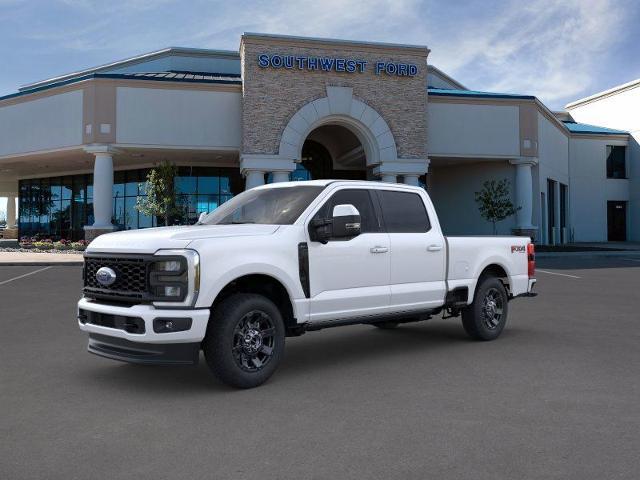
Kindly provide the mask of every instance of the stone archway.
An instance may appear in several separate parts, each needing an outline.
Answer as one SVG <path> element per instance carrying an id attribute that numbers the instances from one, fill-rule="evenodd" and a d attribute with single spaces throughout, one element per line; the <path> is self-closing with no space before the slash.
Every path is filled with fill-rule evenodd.
<path id="1" fill-rule="evenodd" d="M 306 104 L 293 115 L 284 129 L 282 134 L 278 153 L 280 157 L 296 161 L 300 161 L 302 149 L 305 141 L 311 132 L 324 125 L 338 125 L 349 129 L 359 140 L 364 150 L 367 166 L 379 165 L 384 163 L 397 161 L 397 150 L 395 140 L 387 123 L 380 114 L 363 102 L 353 97 L 352 88 L 345 87 L 327 86 L 327 97 L 320 98 Z"/>

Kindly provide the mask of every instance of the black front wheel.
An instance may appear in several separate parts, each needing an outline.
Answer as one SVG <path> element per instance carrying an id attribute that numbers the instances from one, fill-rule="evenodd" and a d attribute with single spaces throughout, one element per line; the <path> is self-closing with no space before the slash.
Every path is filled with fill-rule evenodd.
<path id="1" fill-rule="evenodd" d="M 492 340 L 498 337 L 501 333 L 507 321 L 508 309 L 508 296 L 505 287 L 499 278 L 487 276 L 479 279 L 474 298 L 473 303 L 465 308 L 462 312 L 462 320 L 463 326 L 468 335 L 477 340 Z"/>
<path id="2" fill-rule="evenodd" d="M 239 388 L 250 388 L 258 386 L 265 382 L 276 370 L 284 351 L 285 331 L 283 320 L 278 308 L 268 298 L 255 294 L 235 294 L 221 302 L 212 312 L 203 344 L 203 348 L 208 366 L 217 378 L 228 385 Z"/>

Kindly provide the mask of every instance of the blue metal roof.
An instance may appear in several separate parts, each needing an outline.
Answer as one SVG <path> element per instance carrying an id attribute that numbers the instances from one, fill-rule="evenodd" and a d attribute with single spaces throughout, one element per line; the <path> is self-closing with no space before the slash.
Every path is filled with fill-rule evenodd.
<path id="1" fill-rule="evenodd" d="M 525 99 L 532 100 L 536 98 L 535 96 L 527 95 L 503 93 L 489 92 L 466 90 L 449 89 L 431 88 L 431 87 L 427 89 L 429 95 L 442 96 L 489 98 Z"/>
<path id="2" fill-rule="evenodd" d="M 568 121 L 563 121 L 564 125 L 568 128 L 571 133 L 582 134 L 594 134 L 617 135 L 626 135 L 630 133 L 622 130 L 618 130 L 602 127 L 587 124 Z"/>
<path id="3" fill-rule="evenodd" d="M 7 95 L 0 97 L 0 101 L 7 99 L 19 97 L 42 91 L 91 79 L 107 78 L 110 79 L 123 79 L 144 80 L 174 82 L 199 83 L 220 84 L 233 84 L 242 85 L 240 75 L 228 74 L 218 74 L 194 72 L 184 72 L 170 71 L 168 72 L 151 72 L 118 74 L 110 73 L 94 73 L 57 82 Z"/>

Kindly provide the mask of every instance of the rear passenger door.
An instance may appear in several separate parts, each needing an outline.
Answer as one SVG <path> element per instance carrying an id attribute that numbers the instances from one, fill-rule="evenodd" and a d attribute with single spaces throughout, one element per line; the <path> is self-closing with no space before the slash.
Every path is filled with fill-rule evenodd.
<path id="1" fill-rule="evenodd" d="M 433 228 L 422 196 L 417 192 L 393 190 L 377 190 L 385 228 L 389 235 L 390 247 L 390 279 L 391 297 L 390 304 L 393 310 L 417 310 L 435 308 L 443 304 L 446 292 L 445 272 L 446 264 L 446 249 L 442 232 Z"/>

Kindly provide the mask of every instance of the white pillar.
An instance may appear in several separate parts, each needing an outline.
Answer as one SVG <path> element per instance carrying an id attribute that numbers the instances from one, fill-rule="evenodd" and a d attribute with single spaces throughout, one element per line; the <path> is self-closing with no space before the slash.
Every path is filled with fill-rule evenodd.
<path id="1" fill-rule="evenodd" d="M 84 148 L 86 152 L 94 155 L 93 205 L 94 217 L 94 221 L 93 225 L 85 226 L 85 239 L 92 240 L 99 235 L 113 230 L 114 226 L 111 224 L 113 212 L 113 156 L 117 151 L 108 145 L 91 145 Z"/>
<path id="2" fill-rule="evenodd" d="M 255 187 L 265 184 L 264 178 L 265 172 L 260 170 L 247 170 L 245 174 L 246 179 L 245 186 L 245 191 Z"/>
<path id="3" fill-rule="evenodd" d="M 515 192 L 516 202 L 516 208 L 521 207 L 516 213 L 516 227 L 520 230 L 530 230 L 536 228 L 532 225 L 533 203 L 533 183 L 532 166 L 536 164 L 536 159 L 522 158 L 510 161 L 516 168 Z"/>
<path id="4" fill-rule="evenodd" d="M 274 171 L 272 172 L 273 178 L 273 183 L 288 182 L 289 180 L 289 171 Z"/>
<path id="5" fill-rule="evenodd" d="M 16 197 L 14 196 L 7 196 L 7 201 L 6 216 L 7 214 L 6 222 L 7 228 L 10 229 L 16 228 L 16 201 L 15 203 Z"/>
<path id="6" fill-rule="evenodd" d="M 393 174 L 384 174 L 380 177 L 383 182 L 390 183 L 397 183 L 397 176 Z"/>
<path id="7" fill-rule="evenodd" d="M 415 174 L 405 174 L 404 177 L 404 184 L 410 185 L 413 186 L 419 186 L 419 175 Z"/>
<path id="8" fill-rule="evenodd" d="M 109 228 L 113 228 L 111 221 L 113 213 L 113 159 L 111 153 L 95 153 L 94 172 L 93 195 L 94 222 L 93 227 L 97 229 Z"/>

